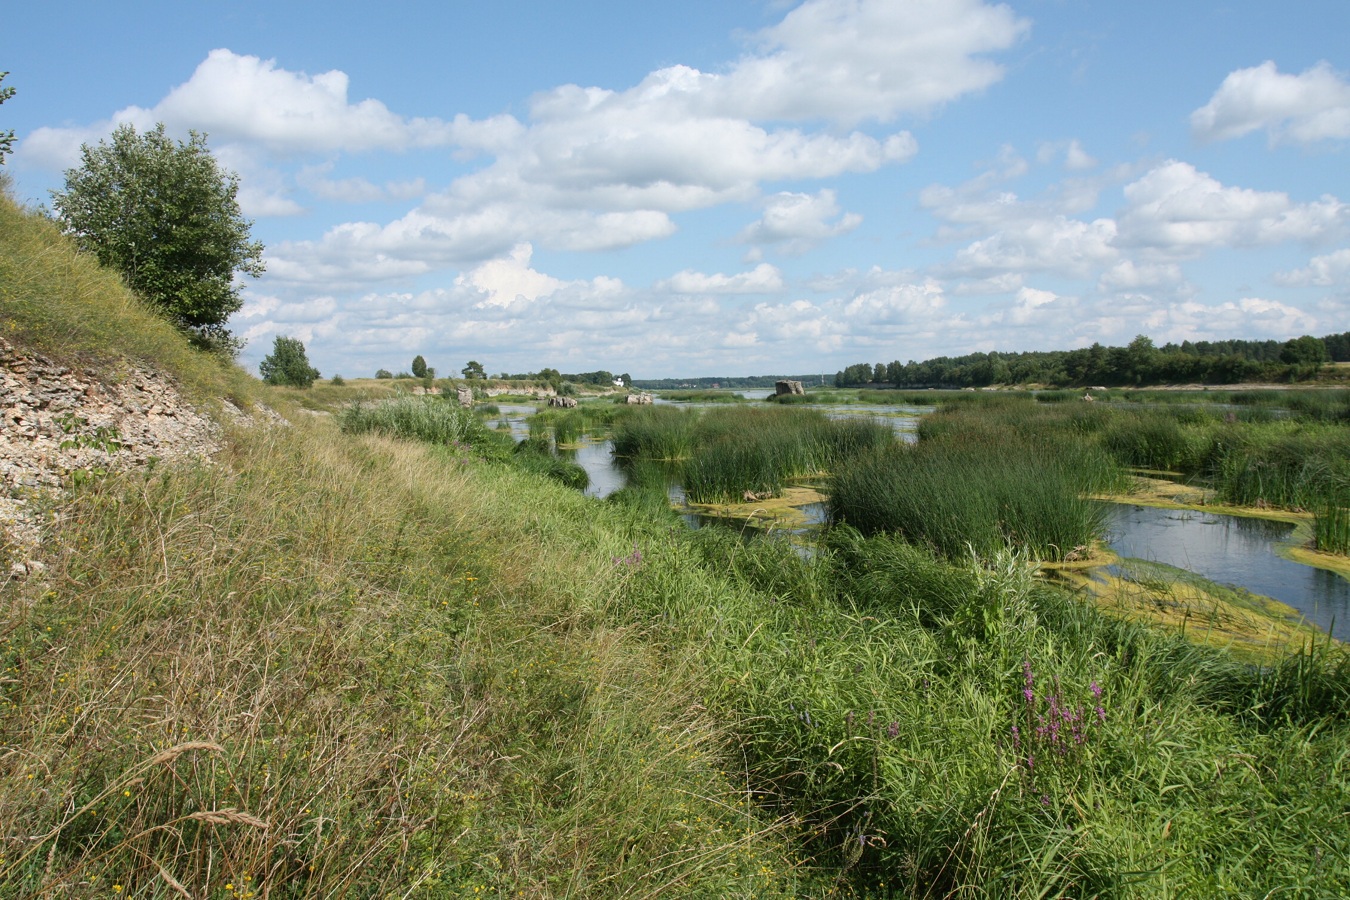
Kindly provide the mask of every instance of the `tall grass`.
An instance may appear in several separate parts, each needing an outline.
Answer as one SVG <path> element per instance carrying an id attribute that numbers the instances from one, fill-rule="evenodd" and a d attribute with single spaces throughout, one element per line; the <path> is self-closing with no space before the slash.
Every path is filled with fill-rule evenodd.
<path id="1" fill-rule="evenodd" d="M 1315 509 L 1340 486 L 1350 482 L 1350 432 L 1342 426 L 1308 425 L 1280 421 L 1264 427 L 1249 426 L 1216 454 L 1212 463 L 1212 480 L 1220 498 L 1235 505 L 1288 507 Z"/>
<path id="2" fill-rule="evenodd" d="M 1033 581 L 1025 561 L 1003 553 L 950 566 L 891 536 L 864 539 L 843 530 L 809 562 L 775 541 L 742 542 L 705 529 L 678 546 L 645 558 L 635 614 L 653 620 L 666 641 L 717 671 L 709 701 L 738 727 L 750 784 L 798 822 L 806 851 L 864 896 L 1149 897 L 1171 892 L 1263 895 L 1272 890 L 1336 893 L 1350 887 L 1350 873 L 1339 862 L 1350 845 L 1350 830 L 1339 819 L 1350 793 L 1343 775 L 1349 671 L 1340 653 L 1320 650 L 1264 671 L 1238 665 L 1225 655 L 1104 617 L 1071 597 Z M 723 573 L 725 587 L 704 583 L 682 564 L 692 551 L 703 569 Z"/>
<path id="3" fill-rule="evenodd" d="M 1324 552 L 1341 555 L 1350 555 L 1350 491 L 1342 485 L 1321 500 L 1314 510 L 1314 535 L 1316 548 Z"/>
<path id="4" fill-rule="evenodd" d="M 161 374 L 173 378 L 193 402 L 211 405 L 224 396 L 247 408 L 258 393 L 257 384 L 226 358 L 192 349 L 177 330 L 125 286 L 117 272 L 101 268 L 92 256 L 79 253 L 53 222 L 42 215 L 19 208 L 0 181 L 0 337 L 72 367 L 99 366 L 113 368 L 124 358 L 156 368 Z"/>
<path id="5" fill-rule="evenodd" d="M 985 556 L 1010 546 L 1047 560 L 1058 560 L 1083 551 L 1103 534 L 1105 512 L 1100 503 L 1086 498 L 1087 482 L 1070 453 L 1051 457 L 1040 447 L 1006 441 L 996 448 L 920 442 L 915 448 L 902 446 L 860 458 L 831 477 L 828 484 L 830 521 L 847 524 L 867 533 L 895 533 L 953 560 L 975 553 Z"/>
<path id="6" fill-rule="evenodd" d="M 103 479 L 72 502 L 44 584 L 6 584 L 0 610 L 0 881 L 7 896 L 557 896 L 793 896 L 813 893 L 808 872 L 789 854 L 783 825 L 759 808 L 734 775 L 731 735 L 701 706 L 703 674 L 602 614 L 630 590 L 633 542 L 646 526 L 621 506 L 602 506 L 501 466 L 466 465 L 420 443 L 345 437 L 325 421 L 300 419 L 292 428 L 239 433 L 228 456 L 212 466 Z"/>
<path id="7" fill-rule="evenodd" d="M 698 413 L 693 410 L 654 405 L 636 407 L 615 421 L 613 439 L 615 456 L 633 459 L 679 460 L 689 457 L 694 445 L 694 428 Z"/>
<path id="8" fill-rule="evenodd" d="M 338 418 L 342 429 L 351 434 L 375 433 L 445 446 L 459 445 L 473 448 L 502 447 L 501 438 L 488 430 L 472 410 L 437 397 L 405 395 L 389 400 L 372 403 L 355 402 L 344 408 Z"/>
<path id="9" fill-rule="evenodd" d="M 697 422 L 694 440 L 696 447 L 681 473 L 686 495 L 695 502 L 740 501 L 747 493 L 756 496 L 777 496 L 788 481 L 824 473 L 845 464 L 855 455 L 874 448 L 887 446 L 896 442 L 890 427 L 881 422 L 855 419 L 836 421 L 815 410 L 768 407 L 753 409 L 719 409 L 706 412 Z"/>

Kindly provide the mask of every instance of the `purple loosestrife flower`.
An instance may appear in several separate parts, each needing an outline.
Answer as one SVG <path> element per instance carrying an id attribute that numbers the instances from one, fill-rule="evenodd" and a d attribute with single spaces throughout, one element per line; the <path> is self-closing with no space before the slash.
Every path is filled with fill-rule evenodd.
<path id="1" fill-rule="evenodd" d="M 893 739 L 898 737 L 899 729 L 899 724 L 896 720 L 890 723 L 887 732 L 889 737 Z"/>

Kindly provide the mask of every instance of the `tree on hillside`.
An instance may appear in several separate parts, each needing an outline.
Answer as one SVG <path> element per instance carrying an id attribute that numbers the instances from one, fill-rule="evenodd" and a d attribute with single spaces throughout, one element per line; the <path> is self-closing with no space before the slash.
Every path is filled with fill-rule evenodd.
<path id="1" fill-rule="evenodd" d="M 423 378 L 426 376 L 428 369 L 426 362 L 423 356 L 419 354 L 413 360 L 411 366 L 412 375 L 417 378 Z"/>
<path id="2" fill-rule="evenodd" d="M 207 148 L 205 135 L 191 131 L 189 142 L 173 142 L 162 124 L 140 135 L 131 124 L 116 128 L 109 143 L 81 147 L 82 165 L 65 171 L 65 190 L 51 192 L 60 221 L 83 249 L 96 255 L 101 264 L 121 271 L 129 286 L 190 335 L 199 346 L 235 353 L 240 345 L 225 327 L 229 318 L 242 304 L 234 273 L 257 276 L 264 271 L 262 243 L 250 240 L 251 222 L 243 218 L 237 201 L 238 177 L 220 167 Z"/>
<path id="3" fill-rule="evenodd" d="M 15 133 L 12 129 L 6 132 L 0 132 L 0 165 L 4 164 L 5 156 L 11 152 Z M 0 87 L 0 105 L 17 93 L 14 87 Z M 10 72 L 0 72 L 0 85 Z"/>
<path id="4" fill-rule="evenodd" d="M 463 376 L 467 379 L 486 379 L 486 373 L 483 366 L 479 362 L 471 360 L 467 364 L 462 370 Z"/>
<path id="5" fill-rule="evenodd" d="M 260 363 L 260 374 L 266 383 L 276 385 L 286 385 L 308 389 L 320 375 L 319 371 L 310 365 L 303 343 L 298 339 L 278 335 L 275 339 L 274 350 Z"/>

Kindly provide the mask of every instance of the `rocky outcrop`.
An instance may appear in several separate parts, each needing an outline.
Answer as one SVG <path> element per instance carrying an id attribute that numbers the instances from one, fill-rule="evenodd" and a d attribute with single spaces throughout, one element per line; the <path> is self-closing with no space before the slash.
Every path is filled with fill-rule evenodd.
<path id="1" fill-rule="evenodd" d="M 649 405 L 653 403 L 653 396 L 648 393 L 631 393 L 626 398 L 625 402 L 628 404 L 645 405 Z"/>
<path id="2" fill-rule="evenodd" d="M 555 396 L 548 399 L 548 404 L 550 407 L 573 408 L 577 407 L 578 401 L 572 397 Z"/>
<path id="3" fill-rule="evenodd" d="M 804 388 L 802 382 L 793 380 L 780 380 L 775 383 L 775 396 L 792 395 L 804 395 Z"/>
<path id="4" fill-rule="evenodd" d="M 11 574 L 20 575 L 36 565 L 27 558 L 38 544 L 40 529 L 33 502 L 40 493 L 59 490 L 78 477 L 90 477 L 120 468 L 213 454 L 220 446 L 221 430 L 213 420 L 185 403 L 173 384 L 140 367 L 124 366 L 114 374 L 70 369 L 40 356 L 24 354 L 0 338 L 0 521 Z"/>

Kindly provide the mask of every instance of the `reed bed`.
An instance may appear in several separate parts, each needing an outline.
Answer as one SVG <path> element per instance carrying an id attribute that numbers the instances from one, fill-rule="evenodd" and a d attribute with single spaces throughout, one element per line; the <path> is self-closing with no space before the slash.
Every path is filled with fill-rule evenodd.
<path id="1" fill-rule="evenodd" d="M 698 414 L 694 410 L 654 405 L 637 407 L 615 421 L 613 437 L 615 456 L 632 459 L 675 460 L 686 459 L 694 448 L 694 429 Z"/>
<path id="2" fill-rule="evenodd" d="M 381 402 L 355 402 L 344 408 L 338 418 L 343 430 L 351 434 L 373 433 L 445 446 L 460 446 L 477 448 L 500 447 L 500 439 L 486 428 L 474 412 L 444 399 L 428 396 L 403 395 Z"/>
<path id="3" fill-rule="evenodd" d="M 761 499 L 779 494 L 788 481 L 821 474 L 847 464 L 854 455 L 895 443 L 891 428 L 882 422 L 855 419 L 836 421 L 815 410 L 770 407 L 756 409 L 714 410 L 706 412 L 698 421 L 695 435 L 696 449 L 681 471 L 687 497 L 697 503 L 740 501 L 748 494 Z"/>
<path id="4" fill-rule="evenodd" d="M 1315 509 L 1314 522 L 1314 536 L 1316 549 L 1323 552 L 1345 556 L 1350 554 L 1350 491 L 1343 487 L 1323 499 Z"/>
<path id="5" fill-rule="evenodd" d="M 1211 464 L 1211 478 L 1220 499 L 1235 505 L 1315 509 L 1350 481 L 1350 432 L 1341 425 L 1302 425 L 1292 422 L 1278 422 L 1266 427 L 1249 427 L 1216 455 Z"/>
<path id="6" fill-rule="evenodd" d="M 1103 534 L 1105 512 L 1101 504 L 1085 497 L 1090 484 L 1074 454 L 1065 452 L 1052 456 L 1041 446 L 1005 441 L 996 448 L 921 442 L 913 448 L 904 446 L 858 458 L 851 465 L 833 474 L 828 483 L 830 521 L 850 525 L 866 534 L 894 533 L 950 559 L 989 554 L 1011 547 L 1051 562 L 1080 556 Z M 1078 458 L 1089 462 L 1088 452 Z"/>

